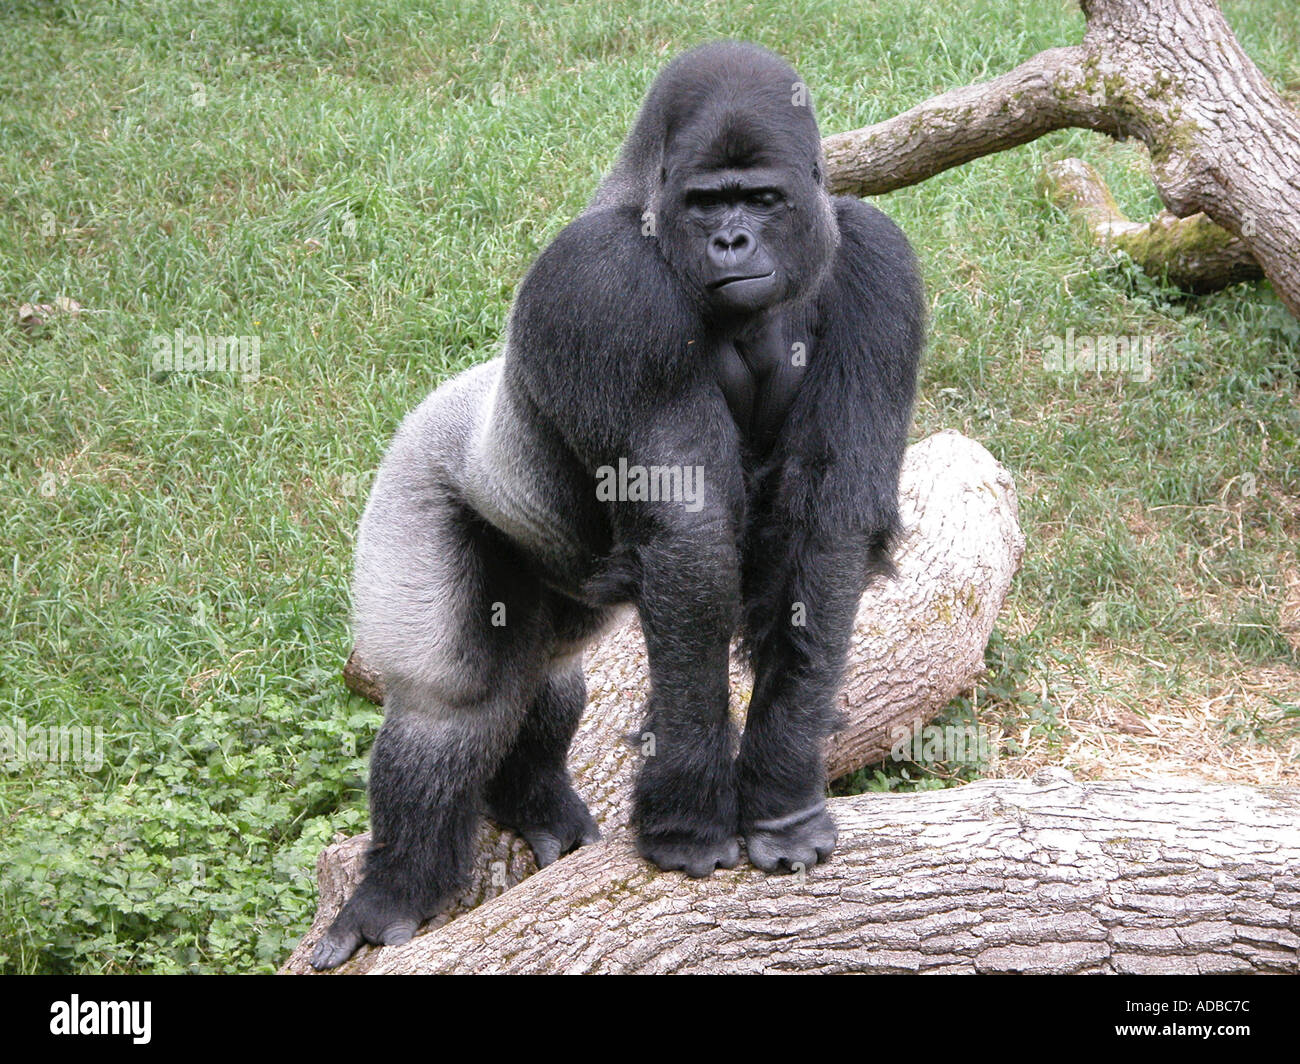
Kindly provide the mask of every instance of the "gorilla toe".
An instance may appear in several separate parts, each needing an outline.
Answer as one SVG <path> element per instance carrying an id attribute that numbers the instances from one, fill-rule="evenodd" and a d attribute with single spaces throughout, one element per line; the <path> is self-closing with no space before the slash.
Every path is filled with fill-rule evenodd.
<path id="1" fill-rule="evenodd" d="M 345 962 L 365 943 L 376 945 L 398 945 L 411 940 L 425 917 L 399 901 L 368 878 L 343 908 L 314 950 L 311 959 L 311 966 L 318 971 L 334 968 Z"/>
<path id="2" fill-rule="evenodd" d="M 555 862 L 561 856 L 599 839 L 600 835 L 592 821 L 588 827 L 577 825 L 561 828 L 558 835 L 550 828 L 522 829 L 520 832 L 533 850 L 538 867 L 543 868 Z"/>
<path id="3" fill-rule="evenodd" d="M 314 970 L 321 971 L 337 967 L 350 958 L 362 944 L 363 940 L 359 931 L 351 928 L 342 928 L 337 921 L 317 944 L 312 953 L 310 963 Z"/>
<path id="4" fill-rule="evenodd" d="M 552 864 L 561 856 L 600 839 L 600 833 L 587 807 L 565 778 L 557 777 L 547 785 L 543 797 L 534 791 L 527 802 L 512 802 L 500 796 L 490 805 L 489 812 L 495 821 L 518 832 L 532 847 L 539 869 Z"/>

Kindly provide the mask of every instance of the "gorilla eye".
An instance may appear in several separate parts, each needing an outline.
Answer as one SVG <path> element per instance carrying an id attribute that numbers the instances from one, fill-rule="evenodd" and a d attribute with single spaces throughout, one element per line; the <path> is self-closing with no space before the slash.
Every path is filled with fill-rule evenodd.
<path id="1" fill-rule="evenodd" d="M 715 191 L 693 190 L 686 193 L 686 206 L 697 209 L 706 210 L 715 208 L 725 201 L 725 197 L 720 193 Z"/>
<path id="2" fill-rule="evenodd" d="M 783 201 L 783 197 L 781 193 L 775 190 L 762 190 L 751 193 L 747 198 L 751 205 L 763 207 L 772 207 L 777 205 Z"/>

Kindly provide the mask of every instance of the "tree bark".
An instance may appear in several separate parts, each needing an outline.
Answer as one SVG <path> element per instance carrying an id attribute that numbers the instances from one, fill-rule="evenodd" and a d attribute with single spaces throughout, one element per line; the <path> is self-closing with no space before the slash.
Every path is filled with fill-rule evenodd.
<path id="1" fill-rule="evenodd" d="M 906 451 L 900 485 L 900 513 L 904 528 L 895 552 L 896 578 L 869 586 L 860 606 L 840 701 L 846 726 L 827 743 L 827 765 L 832 778 L 887 758 L 894 746 L 973 684 L 983 669 L 983 651 L 1024 551 L 1015 490 L 1009 473 L 979 444 L 950 430 L 927 438 Z M 575 785 L 606 835 L 627 824 L 632 780 L 641 760 L 636 737 L 649 684 L 642 636 L 632 617 L 589 649 L 584 664 L 588 685 L 588 706 L 568 757 Z M 454 905 L 426 928 L 438 927 L 535 872 L 531 851 L 518 837 L 487 822 L 480 827 L 470 885 Z M 313 926 L 283 970 L 305 973 L 309 952 L 359 880 L 368 834 L 327 847 L 318 860 L 319 904 Z M 733 713 L 742 720 L 751 680 L 738 660 L 732 659 Z M 383 681 L 359 661 L 349 659 L 353 685 L 381 698 Z"/>
<path id="2" fill-rule="evenodd" d="M 982 781 L 951 790 L 900 795 L 865 794 L 831 801 L 841 838 L 831 862 L 795 876 L 767 876 L 746 865 L 699 881 L 658 871 L 635 855 L 626 832 L 564 858 L 526 882 L 440 929 L 397 947 L 369 951 L 347 967 L 355 973 L 1155 973 L 1300 972 L 1300 794 L 1288 791 L 1174 781 L 1074 783 L 1064 771 L 1048 769 L 1031 781 Z"/>
<path id="3" fill-rule="evenodd" d="M 1180 219 L 1200 212 L 1243 241 L 1290 311 L 1300 318 L 1300 118 L 1273 89 L 1243 51 L 1212 0 L 1080 0 L 1088 25 L 1081 45 L 1046 50 L 998 79 L 949 91 L 894 118 L 863 129 L 831 136 L 824 141 L 831 187 L 837 192 L 869 196 L 913 184 L 959 164 L 1029 142 L 1056 129 L 1074 127 L 1143 140 L 1150 151 L 1153 181 L 1167 208 Z"/>

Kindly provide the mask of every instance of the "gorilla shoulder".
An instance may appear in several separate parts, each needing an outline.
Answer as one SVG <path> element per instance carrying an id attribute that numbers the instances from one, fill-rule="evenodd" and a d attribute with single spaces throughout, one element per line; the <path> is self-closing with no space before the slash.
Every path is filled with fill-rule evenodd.
<path id="1" fill-rule="evenodd" d="M 823 295 L 823 300 L 833 300 L 842 318 L 845 308 L 854 307 L 855 332 L 861 339 L 871 336 L 874 328 L 883 327 L 891 332 L 890 342 L 885 348 L 914 367 L 922 342 L 925 313 L 925 301 L 919 266 L 909 241 L 894 221 L 876 206 L 851 197 L 835 197 L 833 201 L 841 240 L 832 272 L 833 283 Z"/>
<path id="2" fill-rule="evenodd" d="M 563 229 L 539 255 L 521 283 L 511 315 L 511 335 L 528 338 L 529 346 L 557 347 L 553 354 L 577 354 L 596 343 L 602 347 L 627 345 L 637 352 L 643 349 L 648 329 L 688 321 L 691 313 L 653 237 L 642 234 L 642 220 L 634 210 L 624 207 L 598 207 L 585 212 Z"/>
<path id="3" fill-rule="evenodd" d="M 629 432 L 648 423 L 689 360 L 698 318 L 661 254 L 656 239 L 642 235 L 640 216 L 626 207 L 599 207 L 590 209 L 566 227 L 538 257 L 522 282 L 510 315 L 504 374 L 506 385 L 529 399 L 537 419 L 549 421 L 576 454 L 593 467 L 627 451 Z"/>
<path id="4" fill-rule="evenodd" d="M 884 267 L 905 272 L 916 270 L 916 260 L 910 244 L 900 228 L 887 214 L 875 206 L 862 200 L 845 196 L 835 196 L 833 202 L 842 242 L 838 252 L 837 270 L 847 266 L 856 266 L 855 272 L 864 273 Z"/>

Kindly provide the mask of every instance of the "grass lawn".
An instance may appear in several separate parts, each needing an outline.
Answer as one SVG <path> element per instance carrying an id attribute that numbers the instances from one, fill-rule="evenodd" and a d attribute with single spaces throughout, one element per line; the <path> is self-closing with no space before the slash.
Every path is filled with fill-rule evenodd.
<path id="1" fill-rule="evenodd" d="M 724 35 L 753 39 L 783 52 L 810 82 L 825 133 L 886 118 L 937 92 L 1002 72 L 1044 48 L 1080 40 L 1083 18 L 1068 0 L 716 2 L 449 0 L 181 0 L 13 2 L 0 13 L 0 724 L 32 741 L 42 728 L 74 726 L 102 740 L 102 757 L 0 761 L 0 972 L 272 971 L 307 925 L 314 902 L 313 857 L 335 832 L 365 826 L 364 761 L 380 712 L 342 690 L 351 545 L 370 475 L 401 416 L 447 375 L 495 353 L 512 292 L 535 253 L 586 203 L 654 73 L 684 47 Z M 1300 782 L 1300 327 L 1264 283 L 1185 299 L 1089 244 L 1036 190 L 1044 163 L 1077 154 L 1097 167 L 1134 218 L 1159 209 L 1141 148 L 1071 131 L 960 168 L 878 200 L 915 242 L 928 282 L 932 328 L 912 435 L 953 427 L 981 441 L 1016 477 L 1028 554 L 989 649 L 987 681 L 947 713 L 991 728 L 998 755 L 984 765 L 899 765 L 862 772 L 838 788 L 942 786 L 982 773 L 1022 775 L 1048 760 L 1090 777 L 1179 773 L 1240 782 Z M 1293 100 L 1300 94 L 1300 15 L 1293 0 L 1228 0 L 1223 9 L 1248 53 Z M 1141 338 L 1152 350 L 1151 380 L 1046 371 L 1043 353 L 1067 333 Z M 159 339 L 246 336 L 258 372 L 165 373 L 156 362 Z M 42 324 L 18 321 L 25 303 L 54 305 Z"/>

